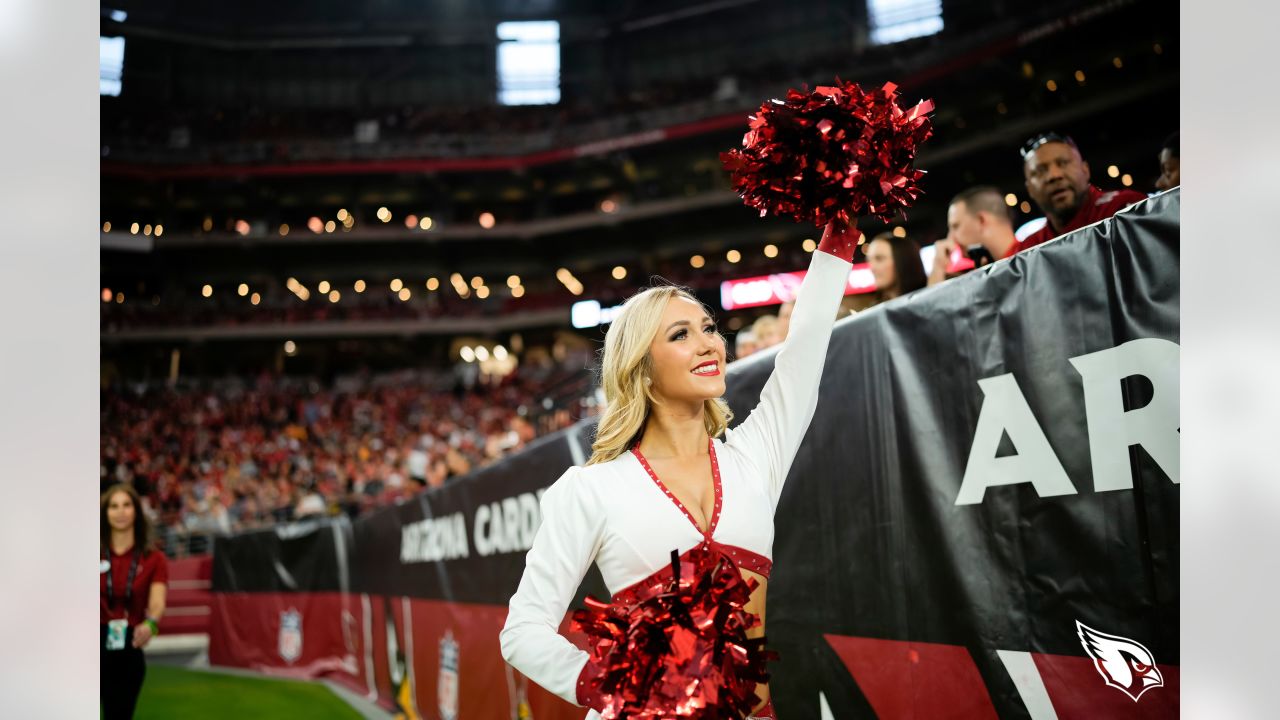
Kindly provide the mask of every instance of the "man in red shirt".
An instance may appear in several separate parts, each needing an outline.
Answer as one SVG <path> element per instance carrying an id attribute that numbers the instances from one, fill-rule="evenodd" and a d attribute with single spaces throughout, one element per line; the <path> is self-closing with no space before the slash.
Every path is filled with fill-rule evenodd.
<path id="1" fill-rule="evenodd" d="M 1091 184 L 1089 166 L 1083 159 L 1077 146 L 1070 137 L 1051 132 L 1038 135 L 1027 141 L 1022 149 L 1026 187 L 1029 194 L 1046 216 L 1047 222 L 1044 227 L 1024 240 L 1021 249 L 1034 246 L 1109 217 L 1125 207 L 1146 198 L 1144 194 L 1130 190 L 1102 191 Z"/>
<path id="2" fill-rule="evenodd" d="M 973 265 L 972 261 L 953 267 L 957 250 L 962 261 L 971 249 L 980 245 L 994 261 L 1010 257 L 1023 248 L 1017 241 L 1004 197 L 997 188 L 990 186 L 977 186 L 961 192 L 952 199 L 947 212 L 948 235 L 934 244 L 935 250 L 933 265 L 928 278 L 928 285 L 934 285 L 951 277 L 948 271 L 967 272 Z"/>

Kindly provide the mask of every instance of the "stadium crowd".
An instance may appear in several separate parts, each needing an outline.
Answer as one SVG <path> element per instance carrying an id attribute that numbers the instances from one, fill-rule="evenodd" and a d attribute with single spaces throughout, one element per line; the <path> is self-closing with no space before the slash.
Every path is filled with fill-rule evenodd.
<path id="1" fill-rule="evenodd" d="M 425 488 L 436 487 L 522 448 L 540 435 L 555 431 L 592 412 L 590 379 L 579 356 L 562 363 L 521 368 L 504 377 L 487 380 L 450 373 L 410 370 L 387 374 L 347 376 L 324 385 L 315 381 L 264 375 L 253 381 L 228 381 L 184 387 L 117 387 L 102 391 L 100 488 L 119 483 L 132 484 L 142 498 L 143 509 L 156 522 L 166 546 L 188 534 L 229 532 L 316 515 L 356 515 L 375 506 L 402 500 Z"/>

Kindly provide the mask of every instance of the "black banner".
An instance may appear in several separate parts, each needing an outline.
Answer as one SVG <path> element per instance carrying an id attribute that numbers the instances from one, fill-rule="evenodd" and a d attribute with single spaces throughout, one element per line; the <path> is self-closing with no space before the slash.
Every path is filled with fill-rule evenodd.
<path id="1" fill-rule="evenodd" d="M 1174 190 L 1056 241 L 838 322 L 833 332 L 816 415 L 792 469 L 777 512 L 773 573 L 769 588 L 768 637 L 783 659 L 774 666 L 773 695 L 781 718 L 940 717 L 1054 718 L 1177 717 L 1179 659 L 1178 492 L 1179 192 Z M 263 533 L 218 542 L 214 591 L 332 590 L 340 586 L 349 560 L 348 592 L 502 606 L 514 591 L 538 521 L 537 494 L 588 453 L 591 423 L 583 423 L 463 480 L 354 522 L 346 548 L 337 532 L 306 561 L 283 558 L 288 542 L 263 543 Z M 773 366 L 770 352 L 730 365 L 728 402 L 746 418 Z M 594 570 L 579 592 L 605 595 Z M 294 582 L 283 583 L 278 560 Z"/>

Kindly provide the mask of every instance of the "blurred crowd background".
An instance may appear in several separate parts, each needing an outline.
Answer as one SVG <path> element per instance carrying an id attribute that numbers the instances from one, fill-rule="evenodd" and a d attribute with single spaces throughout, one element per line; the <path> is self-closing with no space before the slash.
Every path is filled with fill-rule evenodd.
<path id="1" fill-rule="evenodd" d="M 757 216 L 731 191 L 717 154 L 739 145 L 750 113 L 766 99 L 843 78 L 871 86 L 895 81 L 906 103 L 933 98 L 935 134 L 919 154 L 926 196 L 895 222 L 867 221 L 856 264 L 867 281 L 845 298 L 844 315 L 942 283 L 1109 215 L 1179 182 L 1177 10 L 1151 0 L 1025 3 L 967 0 L 592 3 L 573 0 L 450 2 L 121 1 L 102 5 L 101 488 L 123 481 L 137 488 L 171 555 L 205 552 L 211 535 L 319 515 L 358 514 L 455 480 L 599 410 L 594 374 L 609 310 L 652 281 L 685 284 L 712 309 L 738 360 L 785 341 L 789 304 L 727 302 L 726 283 L 804 270 L 822 229 Z"/>

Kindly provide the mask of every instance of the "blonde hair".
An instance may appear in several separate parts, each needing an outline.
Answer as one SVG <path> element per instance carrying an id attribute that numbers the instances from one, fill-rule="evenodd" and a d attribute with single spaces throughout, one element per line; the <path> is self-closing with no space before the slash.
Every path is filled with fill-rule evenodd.
<path id="1" fill-rule="evenodd" d="M 601 384 L 605 399 L 605 408 L 598 424 L 589 465 L 611 461 L 629 450 L 642 434 L 652 407 L 656 403 L 650 381 L 653 362 L 648 350 L 656 334 L 669 300 L 679 297 L 695 302 L 710 315 L 710 311 L 687 290 L 677 286 L 660 286 L 646 289 L 628 299 L 606 333 L 601 364 Z M 726 402 L 719 397 L 704 401 L 704 425 L 710 437 L 717 437 L 723 433 L 733 416 Z"/>
<path id="2" fill-rule="evenodd" d="M 756 340 L 757 344 L 761 349 L 775 345 L 781 341 L 778 337 L 780 326 L 778 318 L 774 315 L 770 314 L 766 314 L 756 319 L 752 325 L 751 330 Z"/>

